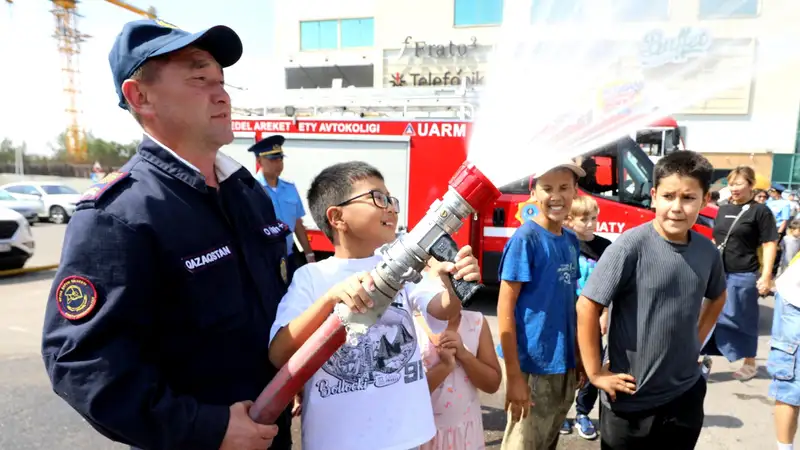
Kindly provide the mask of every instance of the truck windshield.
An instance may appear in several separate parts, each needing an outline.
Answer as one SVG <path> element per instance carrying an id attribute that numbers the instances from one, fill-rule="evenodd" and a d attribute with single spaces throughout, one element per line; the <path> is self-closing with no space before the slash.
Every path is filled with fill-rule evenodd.
<path id="1" fill-rule="evenodd" d="M 586 176 L 579 180 L 579 186 L 589 193 L 615 201 L 646 208 L 650 208 L 650 193 L 653 163 L 635 141 L 626 136 L 583 158 L 581 165 L 586 172 Z"/>
<path id="2" fill-rule="evenodd" d="M 667 155 L 679 148 L 674 143 L 678 131 L 674 128 L 655 128 L 639 130 L 636 135 L 636 141 L 647 156 L 656 159 Z"/>

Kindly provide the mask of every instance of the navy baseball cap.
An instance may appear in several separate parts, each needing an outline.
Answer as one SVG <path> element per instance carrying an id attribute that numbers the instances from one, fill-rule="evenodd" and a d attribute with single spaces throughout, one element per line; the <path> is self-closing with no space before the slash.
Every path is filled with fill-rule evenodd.
<path id="1" fill-rule="evenodd" d="M 273 135 L 261 140 L 249 148 L 248 151 L 254 153 L 258 157 L 265 157 L 268 159 L 277 159 L 285 157 L 282 146 L 285 142 L 284 136 L 278 135 Z"/>
<path id="2" fill-rule="evenodd" d="M 109 61 L 119 99 L 119 106 L 126 109 L 126 101 L 122 92 L 122 85 L 147 59 L 176 51 L 192 45 L 209 52 L 223 68 L 231 66 L 241 58 L 243 46 L 239 37 L 231 28 L 224 26 L 215 26 L 197 33 L 190 33 L 159 20 L 146 19 L 126 23 L 117 37 L 109 54 Z"/>

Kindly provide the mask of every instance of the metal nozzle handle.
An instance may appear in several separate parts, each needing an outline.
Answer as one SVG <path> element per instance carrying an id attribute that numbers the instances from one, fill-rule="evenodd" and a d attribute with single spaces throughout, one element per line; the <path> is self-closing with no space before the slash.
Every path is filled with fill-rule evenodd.
<path id="1" fill-rule="evenodd" d="M 430 255 L 441 262 L 454 262 L 458 252 L 458 248 L 457 244 L 449 234 L 442 234 L 434 243 L 428 251 Z M 461 302 L 463 307 L 469 306 L 475 293 L 483 286 L 480 283 L 461 279 L 457 279 L 451 274 L 449 279 L 454 291 Z"/>

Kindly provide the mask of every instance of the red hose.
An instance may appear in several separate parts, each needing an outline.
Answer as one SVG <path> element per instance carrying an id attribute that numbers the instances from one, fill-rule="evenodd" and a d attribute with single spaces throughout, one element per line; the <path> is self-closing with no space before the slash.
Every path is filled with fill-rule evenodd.
<path id="1" fill-rule="evenodd" d="M 262 424 L 273 424 L 293 400 L 295 395 L 300 392 L 305 384 L 346 341 L 346 330 L 338 315 L 334 313 L 325 321 L 284 365 L 256 399 L 250 410 L 250 417 L 256 422 Z"/>

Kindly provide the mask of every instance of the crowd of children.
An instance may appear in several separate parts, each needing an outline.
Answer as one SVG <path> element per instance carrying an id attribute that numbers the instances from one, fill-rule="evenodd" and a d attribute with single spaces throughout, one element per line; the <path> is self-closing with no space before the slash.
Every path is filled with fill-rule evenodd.
<path id="1" fill-rule="evenodd" d="M 479 392 L 495 393 L 504 381 L 507 422 L 502 449 L 555 449 L 561 434 L 572 432 L 566 415 L 575 401 L 577 413 L 573 427 L 587 440 L 599 435 L 589 416 L 600 393 L 600 436 L 603 449 L 694 448 L 704 420 L 705 379 L 701 375 L 700 352 L 727 298 L 725 275 L 719 251 L 711 241 L 691 230 L 707 201 L 713 170 L 707 159 L 692 151 L 669 154 L 656 164 L 651 195 L 655 219 L 625 232 L 613 244 L 594 233 L 599 207 L 590 196 L 578 196 L 577 182 L 586 172 L 569 160 L 534 177 L 532 195 L 539 211 L 533 219 L 522 224 L 505 246 L 499 268 L 498 326 L 500 340 L 497 353 L 486 319 L 478 312 L 462 310 L 447 276 L 477 281 L 481 272 L 469 246 L 461 248 L 455 263 L 430 262 L 423 282 L 403 288 L 377 324 L 356 342 L 348 342 L 308 381 L 302 395 L 302 442 L 305 449 L 483 449 L 485 443 Z M 317 225 L 335 245 L 333 257 L 300 267 L 279 307 L 270 335 L 270 360 L 282 367 L 341 301 L 357 312 L 371 308 L 369 271 L 381 260 L 375 250 L 394 239 L 399 202 L 387 190 L 381 172 L 363 162 L 332 165 L 315 178 L 308 193 L 309 209 Z M 800 388 L 794 388 L 786 403 L 800 405 Z M 799 227 L 794 223 L 790 236 L 799 237 Z"/>

